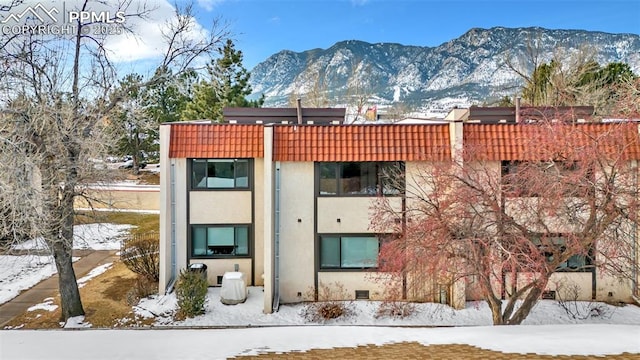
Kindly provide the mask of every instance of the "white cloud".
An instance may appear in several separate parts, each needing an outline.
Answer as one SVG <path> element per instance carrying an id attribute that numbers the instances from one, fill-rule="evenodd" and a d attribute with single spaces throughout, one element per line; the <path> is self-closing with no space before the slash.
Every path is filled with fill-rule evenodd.
<path id="1" fill-rule="evenodd" d="M 162 56 L 166 47 L 162 34 L 162 29 L 166 29 L 168 24 L 177 22 L 175 9 L 171 0 L 159 0 L 151 2 L 143 0 L 133 0 L 128 6 L 125 13 L 132 14 L 142 12 L 147 13 L 143 18 L 127 17 L 122 24 L 133 31 L 119 35 L 112 33 L 118 30 L 118 24 L 97 23 L 86 27 L 89 35 L 101 37 L 100 30 L 105 31 L 109 34 L 104 35 L 105 47 L 108 51 L 110 60 L 119 63 L 126 63 L 156 60 Z M 43 23 L 74 26 L 74 23 L 69 21 L 70 12 L 79 11 L 82 7 L 85 0 L 24 0 L 14 7 L 7 9 L 0 8 L 0 26 L 4 20 L 7 25 L 22 24 L 40 24 L 40 17 L 46 19 Z M 96 1 L 89 1 L 85 12 L 105 16 L 112 19 L 117 15 L 119 1 L 106 2 Z M 192 18 L 192 29 L 185 35 L 187 39 L 203 39 L 209 36 L 209 31 Z M 207 9 L 223 0 L 199 0 L 199 4 Z M 48 13 L 54 14 L 56 19 L 50 20 Z"/>
<path id="2" fill-rule="evenodd" d="M 159 58 L 163 55 L 166 48 L 166 43 L 163 37 L 163 30 L 167 29 L 169 25 L 177 21 L 175 14 L 175 8 L 166 1 L 159 1 L 155 3 L 156 7 L 147 18 L 143 19 L 138 18 L 132 19 L 127 19 L 126 25 L 132 28 L 133 32 L 121 35 L 109 36 L 106 40 L 105 46 L 109 53 L 111 60 L 118 62 L 132 62 Z M 197 22 L 195 18 L 191 18 L 192 26 L 185 36 L 192 39 L 203 39 L 209 36 L 209 31 Z"/>
<path id="3" fill-rule="evenodd" d="M 216 5 L 222 2 L 224 0 L 197 0 L 198 5 L 208 11 L 212 11 L 215 6 Z"/>

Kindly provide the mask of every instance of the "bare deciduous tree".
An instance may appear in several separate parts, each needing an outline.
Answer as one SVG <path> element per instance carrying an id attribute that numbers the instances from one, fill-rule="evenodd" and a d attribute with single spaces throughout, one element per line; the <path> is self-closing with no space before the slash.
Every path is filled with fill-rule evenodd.
<path id="1" fill-rule="evenodd" d="M 41 236 L 52 253 L 59 276 L 59 287 L 61 299 L 61 316 L 63 320 L 84 314 L 72 263 L 74 208 L 74 200 L 79 196 L 84 196 L 86 184 L 105 179 L 105 173 L 93 166 L 91 160 L 103 157 L 111 139 L 106 136 L 104 129 L 114 115 L 114 109 L 127 96 L 115 88 L 118 77 L 106 47 L 108 35 L 98 35 L 88 30 L 93 23 L 76 20 L 76 34 L 40 34 L 28 32 L 3 40 L 0 50 L 0 63 L 5 64 L 0 83 L 0 199 L 3 210 L 0 233 L 11 241 L 17 240 L 13 235 L 25 233 L 32 237 Z M 206 34 L 195 31 L 196 25 L 190 6 L 177 9 L 173 20 L 167 23 L 163 32 L 166 48 L 158 63 L 161 69 L 172 69 L 172 74 L 177 75 L 188 69 L 200 58 L 214 52 L 227 32 L 217 21 Z M 127 0 L 112 4 L 85 1 L 79 4 L 78 10 L 90 11 L 92 6 L 108 6 L 111 14 L 123 13 L 127 20 L 151 16 L 153 8 Z M 162 81 L 162 76 L 168 71 L 157 71 L 153 77 L 138 84 L 143 87 Z M 133 35 L 136 29 L 126 27 L 126 22 L 123 27 L 128 34 Z"/>
<path id="2" fill-rule="evenodd" d="M 466 295 L 485 300 L 492 311 L 494 324 L 520 324 L 527 316 L 547 286 L 552 275 L 559 269 L 577 271 L 597 267 L 599 275 L 608 274 L 630 284 L 629 270 L 634 266 L 631 248 L 638 238 L 632 233 L 637 222 L 638 191 L 636 158 L 639 144 L 637 126 L 633 123 L 591 124 L 574 125 L 545 121 L 538 124 L 504 125 L 522 128 L 519 136 L 527 139 L 519 157 L 512 162 L 489 161 L 484 155 L 491 144 L 465 144 L 461 150 L 461 156 L 449 162 L 406 166 L 406 206 L 402 211 L 383 198 L 372 226 L 384 233 L 393 228 L 399 237 L 383 244 L 380 254 L 381 270 L 405 279 L 408 296 L 418 296 L 423 288 L 434 288 L 438 284 L 454 286 L 466 283 Z M 392 175 L 391 179 L 403 179 L 398 175 Z"/>

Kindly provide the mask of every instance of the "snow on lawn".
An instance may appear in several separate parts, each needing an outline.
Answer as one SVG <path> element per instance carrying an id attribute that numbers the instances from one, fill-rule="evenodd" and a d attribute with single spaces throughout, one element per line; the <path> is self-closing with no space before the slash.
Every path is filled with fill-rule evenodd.
<path id="1" fill-rule="evenodd" d="M 238 305 L 225 305 L 220 302 L 220 287 L 210 287 L 204 315 L 182 321 L 174 321 L 173 316 L 177 309 L 177 301 L 174 293 L 142 299 L 134 309 L 137 315 L 144 317 L 155 317 L 156 326 L 261 326 L 284 325 L 316 325 L 305 320 L 301 314 L 306 304 L 285 304 L 280 306 L 279 311 L 272 314 L 263 314 L 263 292 L 261 287 L 249 287 L 246 302 Z M 327 321 L 324 325 L 419 326 L 451 326 L 492 325 L 491 313 L 485 302 L 468 302 L 465 309 L 457 310 L 445 305 L 430 303 L 414 303 L 415 311 L 413 315 L 404 319 L 375 316 L 381 302 L 360 300 L 351 302 L 352 316 L 341 319 Z M 614 306 L 603 303 L 589 302 L 572 302 L 578 309 L 576 318 L 569 315 L 555 300 L 541 300 L 522 325 L 592 324 L 625 324 L 640 325 L 640 307 L 632 305 Z M 597 317 L 595 312 L 590 309 L 598 307 Z"/>
<path id="2" fill-rule="evenodd" d="M 48 278 L 57 272 L 50 256 L 38 256 L 32 255 L 20 256 L 0 255 L 0 305 L 18 296 L 21 291 L 29 288 L 41 281 Z"/>
<path id="3" fill-rule="evenodd" d="M 242 355 L 254 355 L 269 352 L 286 352 L 337 347 L 352 347 L 369 344 L 381 345 L 402 342 L 417 342 L 424 345 L 439 344 L 467 344 L 486 349 L 514 353 L 534 353 L 550 355 L 596 355 L 619 354 L 625 352 L 640 354 L 640 325 L 562 325 L 526 326 L 517 326 L 430 328 L 368 327 L 360 326 L 303 326 L 231 329 L 165 330 L 150 330 L 146 331 L 124 330 L 47 331 L 27 330 L 7 330 L 0 332 L 3 360 L 32 358 L 73 360 L 78 359 L 200 359 L 222 359 Z"/>
<path id="4" fill-rule="evenodd" d="M 88 274 L 81 278 L 77 280 L 78 286 L 80 288 L 84 287 L 85 284 L 90 280 L 105 272 L 113 266 L 113 263 L 108 263 L 101 265 L 91 270 Z"/>
<path id="5" fill-rule="evenodd" d="M 54 299 L 50 297 L 49 297 L 45 299 L 43 303 L 37 304 L 28 308 L 27 311 L 33 311 L 40 310 L 53 311 L 59 307 L 53 303 Z"/>
<path id="6" fill-rule="evenodd" d="M 522 326 L 491 326 L 490 310 L 482 302 L 468 302 L 466 309 L 456 310 L 440 304 L 415 304 L 415 314 L 405 319 L 375 317 L 380 301 L 351 301 L 352 315 L 344 319 L 329 321 L 322 325 L 308 322 L 301 316 L 305 304 L 282 305 L 277 313 L 262 314 L 263 295 L 262 287 L 249 287 L 247 301 L 237 305 L 223 305 L 220 301 L 220 287 L 208 288 L 208 295 L 205 315 L 182 321 L 173 320 L 177 302 L 174 294 L 143 299 L 134 309 L 137 315 L 155 318 L 155 327 L 146 331 L 89 329 L 82 331 L 48 331 L 8 330 L 0 331 L 0 344 L 3 359 L 42 358 L 73 360 L 78 359 L 138 359 L 143 358 L 166 359 L 222 359 L 234 356 L 276 352 L 303 351 L 336 347 L 352 347 L 369 344 L 381 345 L 400 342 L 418 342 L 425 345 L 436 344 L 467 344 L 485 349 L 514 353 L 534 353 L 550 355 L 600 355 L 628 353 L 640 354 L 640 308 L 633 305 L 615 307 L 601 303 L 575 302 L 586 319 L 572 318 L 556 301 L 542 300 Z M 65 327 L 92 327 L 82 316 L 68 321 Z M 199 326 L 207 327 L 228 326 L 242 328 L 208 329 L 192 329 Z M 446 326 L 455 325 L 459 327 L 425 328 L 434 325 Z M 600 312 L 590 311 L 596 306 Z"/>
<path id="7" fill-rule="evenodd" d="M 119 250 L 122 238 L 128 234 L 128 230 L 134 227 L 133 225 L 123 224 L 99 223 L 79 225 L 74 226 L 74 249 L 112 250 Z M 13 247 L 18 250 L 43 249 L 48 249 L 42 238 L 38 238 L 26 241 Z"/>
<path id="8" fill-rule="evenodd" d="M 20 292 L 33 286 L 43 280 L 48 278 L 57 272 L 51 256 L 25 255 L 20 256 L 8 255 L 0 255 L 0 305 L 18 296 Z M 126 225 L 103 223 L 74 226 L 74 249 L 112 250 L 120 248 L 121 239 L 125 236 L 132 225 Z M 33 239 L 17 245 L 13 249 L 22 250 L 45 250 L 46 246 L 41 239 Z M 80 258 L 73 257 L 74 262 Z M 94 276 L 100 275 L 97 272 Z"/>

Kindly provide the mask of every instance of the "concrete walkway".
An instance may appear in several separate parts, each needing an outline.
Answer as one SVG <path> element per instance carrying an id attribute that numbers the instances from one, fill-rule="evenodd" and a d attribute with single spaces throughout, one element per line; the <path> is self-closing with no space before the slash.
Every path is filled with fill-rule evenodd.
<path id="1" fill-rule="evenodd" d="M 6 303 L 0 305 L 0 329 L 3 329 L 6 324 L 16 317 L 22 314 L 30 307 L 41 302 L 48 297 L 54 297 L 59 295 L 58 286 L 58 277 L 55 273 L 53 276 L 24 291 L 19 295 Z M 73 264 L 76 278 L 81 278 L 94 268 L 103 264 L 115 261 L 120 258 L 116 256 L 116 250 L 76 250 L 73 254 L 74 257 L 82 257 Z"/>

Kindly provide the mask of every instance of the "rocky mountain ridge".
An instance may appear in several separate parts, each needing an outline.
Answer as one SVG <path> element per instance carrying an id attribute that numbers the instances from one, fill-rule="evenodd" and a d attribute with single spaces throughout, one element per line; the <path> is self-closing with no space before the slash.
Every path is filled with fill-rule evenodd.
<path id="1" fill-rule="evenodd" d="M 291 97 L 316 98 L 322 93 L 322 102 L 329 106 L 349 104 L 355 98 L 368 97 L 369 103 L 386 104 L 401 102 L 415 109 L 428 109 L 437 110 L 448 106 L 487 102 L 516 93 L 523 81 L 506 63 L 510 62 L 528 73 L 532 70 L 531 54 L 535 52 L 540 60 L 549 61 L 556 53 L 567 59 L 578 53 L 592 53 L 598 63 L 627 62 L 635 73 L 640 73 L 640 34 L 615 34 L 578 30 L 555 30 L 540 28 L 515 28 L 495 27 L 490 29 L 474 28 L 459 37 L 435 47 L 407 46 L 395 43 L 371 43 L 355 40 L 340 41 L 327 49 L 314 49 L 302 52 L 280 51 L 252 68 L 251 83 L 255 94 L 266 94 L 266 106 L 287 106 Z"/>

